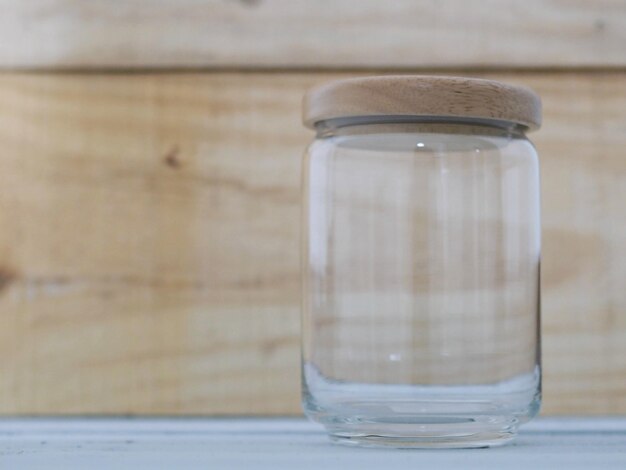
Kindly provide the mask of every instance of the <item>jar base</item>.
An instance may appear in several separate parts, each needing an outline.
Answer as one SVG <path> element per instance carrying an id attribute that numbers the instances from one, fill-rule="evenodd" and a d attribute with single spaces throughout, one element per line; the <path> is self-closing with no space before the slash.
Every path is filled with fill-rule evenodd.
<path id="1" fill-rule="evenodd" d="M 497 432 L 493 431 L 478 432 L 468 435 L 460 436 L 454 433 L 437 435 L 411 436 L 378 435 L 341 432 L 336 432 L 329 434 L 330 439 L 335 443 L 348 446 L 402 448 L 428 449 L 443 448 L 453 449 L 470 448 L 485 448 L 504 445 L 515 438 L 518 432 L 509 430 Z"/>

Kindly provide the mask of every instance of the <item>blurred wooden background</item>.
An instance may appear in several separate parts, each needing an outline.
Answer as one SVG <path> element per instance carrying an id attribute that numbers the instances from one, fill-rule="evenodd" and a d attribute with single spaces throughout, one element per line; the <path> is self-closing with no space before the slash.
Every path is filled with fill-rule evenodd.
<path id="1" fill-rule="evenodd" d="M 333 78 L 366 73 L 444 73 L 494 78 L 532 86 L 544 98 L 544 128 L 532 136 L 542 159 L 544 244 L 543 285 L 544 413 L 551 414 L 626 414 L 626 1 L 525 0 L 359 1 L 218 0 L 142 1 L 0 0 L 0 403 L 1 414 L 115 413 L 130 414 L 299 414 L 299 186 L 301 153 L 312 135 L 300 125 L 300 97 L 309 86 Z"/>

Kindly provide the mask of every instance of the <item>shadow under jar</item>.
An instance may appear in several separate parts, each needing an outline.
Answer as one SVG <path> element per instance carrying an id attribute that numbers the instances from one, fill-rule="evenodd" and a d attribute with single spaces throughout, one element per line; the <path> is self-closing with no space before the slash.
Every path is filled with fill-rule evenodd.
<path id="1" fill-rule="evenodd" d="M 341 80 L 313 89 L 304 98 L 304 123 L 318 132 L 305 157 L 303 181 L 303 402 L 306 415 L 325 426 L 334 442 L 401 447 L 481 447 L 503 444 L 515 436 L 519 425 L 537 414 L 540 404 L 540 213 L 538 156 L 524 132 L 540 127 L 541 107 L 537 94 L 525 88 L 486 80 L 446 77 L 388 76 Z"/>

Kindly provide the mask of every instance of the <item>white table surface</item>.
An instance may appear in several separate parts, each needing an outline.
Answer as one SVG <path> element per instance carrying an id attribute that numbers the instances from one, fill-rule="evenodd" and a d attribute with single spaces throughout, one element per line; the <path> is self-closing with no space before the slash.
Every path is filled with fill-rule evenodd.
<path id="1" fill-rule="evenodd" d="M 549 418 L 537 419 L 524 427 L 516 441 L 504 447 L 485 449 L 453 450 L 409 450 L 350 448 L 330 443 L 320 427 L 301 419 L 70 419 L 0 419 L 0 469 L 65 469 L 263 469 L 386 469 L 445 469 L 449 468 L 478 469 L 619 469 L 626 470 L 626 417 L 601 419 Z"/>

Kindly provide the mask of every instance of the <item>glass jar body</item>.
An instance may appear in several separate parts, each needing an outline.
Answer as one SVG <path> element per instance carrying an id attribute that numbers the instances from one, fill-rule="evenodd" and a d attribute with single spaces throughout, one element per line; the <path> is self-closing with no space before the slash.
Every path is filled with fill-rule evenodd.
<path id="1" fill-rule="evenodd" d="M 540 266 L 540 216 L 538 159 L 534 148 L 521 131 L 511 127 L 470 123 L 374 122 L 337 127 L 323 122 L 305 157 L 303 180 L 303 402 L 306 415 L 324 425 L 334 440 L 346 443 L 403 447 L 478 447 L 501 444 L 514 437 L 519 425 L 538 413 L 540 398 L 539 272 Z"/>

